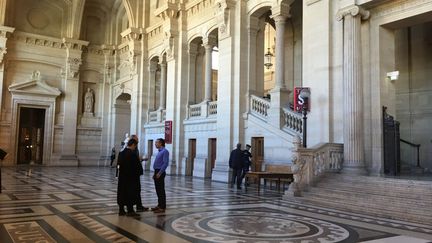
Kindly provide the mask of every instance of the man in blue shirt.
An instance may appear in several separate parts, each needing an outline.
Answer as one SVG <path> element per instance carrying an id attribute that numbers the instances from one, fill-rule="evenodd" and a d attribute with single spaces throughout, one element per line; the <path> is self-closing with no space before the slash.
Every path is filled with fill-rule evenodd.
<path id="1" fill-rule="evenodd" d="M 154 178 L 155 187 L 158 198 L 158 203 L 157 207 L 153 208 L 152 207 L 152 211 L 156 213 L 161 213 L 165 212 L 166 206 L 166 202 L 165 185 L 164 180 L 166 175 L 165 171 L 168 166 L 169 160 L 169 151 L 165 147 L 165 140 L 161 138 L 158 138 L 155 143 L 155 145 L 159 152 L 156 156 L 153 167 L 154 171 L 153 180 Z"/>

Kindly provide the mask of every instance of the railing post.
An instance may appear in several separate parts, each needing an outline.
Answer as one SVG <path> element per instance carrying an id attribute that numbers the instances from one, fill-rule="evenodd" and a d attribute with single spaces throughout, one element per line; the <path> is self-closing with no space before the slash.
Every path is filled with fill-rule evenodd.
<path id="1" fill-rule="evenodd" d="M 420 145 L 418 145 L 417 148 L 417 167 L 419 167 L 420 169 L 420 166 L 419 153 Z"/>

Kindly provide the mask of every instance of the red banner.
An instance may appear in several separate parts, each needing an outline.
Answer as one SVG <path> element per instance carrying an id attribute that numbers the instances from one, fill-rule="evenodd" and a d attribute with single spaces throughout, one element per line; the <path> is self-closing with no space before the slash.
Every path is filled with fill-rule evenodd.
<path id="1" fill-rule="evenodd" d="M 165 121 L 165 143 L 168 144 L 172 144 L 172 121 Z"/>
<path id="2" fill-rule="evenodd" d="M 309 98 L 306 99 L 302 97 L 300 97 L 300 94 L 303 89 L 311 91 L 306 87 L 295 87 L 294 92 L 294 110 L 297 112 L 302 112 L 304 106 L 308 107 L 307 108 L 307 111 L 310 111 L 310 105 Z"/>

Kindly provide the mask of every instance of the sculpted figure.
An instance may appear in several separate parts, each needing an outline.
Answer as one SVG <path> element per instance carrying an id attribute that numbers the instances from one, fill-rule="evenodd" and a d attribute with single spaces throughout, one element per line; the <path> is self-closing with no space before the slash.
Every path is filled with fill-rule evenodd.
<path id="1" fill-rule="evenodd" d="M 91 88 L 88 88 L 86 94 L 85 92 L 85 96 L 84 100 L 85 104 L 84 111 L 87 113 L 93 113 L 94 100 L 94 96 L 93 91 Z"/>

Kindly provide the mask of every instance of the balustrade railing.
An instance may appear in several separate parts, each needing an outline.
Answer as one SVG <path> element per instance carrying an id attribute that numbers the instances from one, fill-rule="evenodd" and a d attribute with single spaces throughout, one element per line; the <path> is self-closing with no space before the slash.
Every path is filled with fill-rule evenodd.
<path id="1" fill-rule="evenodd" d="M 216 115 L 217 115 L 217 101 L 212 101 L 208 103 L 208 114 L 209 116 Z"/>
<path id="2" fill-rule="evenodd" d="M 267 119 L 268 113 L 268 111 L 270 107 L 270 101 L 266 99 L 253 95 L 251 95 L 250 100 L 250 113 L 255 115 L 263 119 Z"/>
<path id="3" fill-rule="evenodd" d="M 204 102 L 197 104 L 189 105 L 187 108 L 188 119 L 196 119 L 201 118 L 199 119 L 204 119 L 217 115 L 217 101 L 212 101 L 208 102 Z"/>
<path id="4" fill-rule="evenodd" d="M 291 169 L 294 175 L 294 182 L 289 191 L 295 194 L 293 196 L 301 196 L 302 192 L 308 190 L 308 187 L 315 185 L 325 173 L 332 172 L 338 172 L 342 169 L 343 157 L 343 144 L 329 143 L 321 144 L 311 148 L 303 148 L 301 144 L 301 139 L 297 136 L 294 140 L 294 145 L 292 162 L 293 164 Z"/>
<path id="5" fill-rule="evenodd" d="M 284 124 L 284 128 L 285 128 L 298 134 L 299 135 L 301 135 L 303 132 L 303 122 L 302 115 L 289 109 L 283 108 Z"/>
<path id="6" fill-rule="evenodd" d="M 160 123 L 166 120 L 166 110 L 164 109 L 159 109 L 157 110 L 148 112 L 148 123 Z"/>

